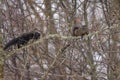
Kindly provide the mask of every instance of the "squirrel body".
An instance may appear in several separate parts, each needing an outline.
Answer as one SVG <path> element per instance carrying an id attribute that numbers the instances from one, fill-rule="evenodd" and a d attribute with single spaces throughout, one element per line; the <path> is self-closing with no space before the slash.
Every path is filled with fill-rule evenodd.
<path id="1" fill-rule="evenodd" d="M 31 39 L 36 39 L 34 40 L 39 39 L 40 35 L 40 33 L 38 32 L 30 32 L 28 33 L 27 33 L 17 37 L 18 38 L 14 38 L 7 43 L 3 49 L 5 50 L 14 45 L 18 45 L 17 46 L 19 49 L 22 45 L 26 45 Z"/>

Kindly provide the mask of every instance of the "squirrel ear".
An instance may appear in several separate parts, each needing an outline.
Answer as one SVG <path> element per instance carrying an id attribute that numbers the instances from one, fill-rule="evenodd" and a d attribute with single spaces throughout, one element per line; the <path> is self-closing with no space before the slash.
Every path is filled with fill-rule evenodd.
<path id="1" fill-rule="evenodd" d="M 32 33 L 36 32 L 41 34 L 40 30 L 39 30 L 36 28 L 35 28 L 30 32 L 34 32 Z"/>
<path id="2" fill-rule="evenodd" d="M 81 22 L 81 20 L 80 16 L 76 16 L 75 18 L 74 16 L 74 24 L 77 24 Z"/>

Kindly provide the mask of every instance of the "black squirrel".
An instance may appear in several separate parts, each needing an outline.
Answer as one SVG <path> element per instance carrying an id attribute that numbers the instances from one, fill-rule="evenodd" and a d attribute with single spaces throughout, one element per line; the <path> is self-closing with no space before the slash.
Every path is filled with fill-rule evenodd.
<path id="1" fill-rule="evenodd" d="M 14 45 L 17 45 L 18 48 L 22 47 L 22 45 L 26 45 L 31 39 L 35 39 L 35 40 L 40 38 L 41 34 L 39 32 L 35 31 L 36 32 L 31 32 L 23 34 L 22 35 L 17 37 L 18 38 L 14 38 L 7 43 L 3 49 L 5 50 Z"/>

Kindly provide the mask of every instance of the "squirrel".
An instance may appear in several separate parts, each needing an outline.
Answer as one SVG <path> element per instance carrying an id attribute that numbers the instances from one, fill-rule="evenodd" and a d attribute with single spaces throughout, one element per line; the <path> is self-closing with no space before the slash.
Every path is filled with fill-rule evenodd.
<path id="1" fill-rule="evenodd" d="M 14 45 L 17 45 L 18 48 L 22 47 L 22 45 L 26 45 L 31 39 L 35 39 L 35 40 L 40 38 L 41 34 L 40 33 L 35 31 L 36 32 L 31 32 L 23 34 L 22 35 L 12 39 L 13 40 L 11 40 L 6 44 L 5 45 L 3 49 L 4 50 L 5 50 Z"/>
<path id="2" fill-rule="evenodd" d="M 83 37 L 84 35 L 88 35 L 89 34 L 89 30 L 87 26 L 88 25 L 81 25 L 80 23 L 80 19 L 79 18 L 75 18 L 73 27 L 72 28 L 72 36 L 77 36 L 75 37 L 79 36 Z"/>

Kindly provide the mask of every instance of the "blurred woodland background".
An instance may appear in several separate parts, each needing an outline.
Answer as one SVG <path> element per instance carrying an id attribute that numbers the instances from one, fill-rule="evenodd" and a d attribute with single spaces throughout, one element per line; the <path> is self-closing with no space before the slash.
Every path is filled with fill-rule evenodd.
<path id="1" fill-rule="evenodd" d="M 120 80 L 120 0 L 0 0 L 0 80 L 4 79 L 5 80 Z M 3 51 L 3 46 L 10 40 L 24 33 L 30 32 L 34 30 L 34 29 L 38 29 L 42 35 L 40 39 L 35 43 L 31 43 L 30 46 L 25 47 L 18 50 L 14 46 L 8 51 Z M 86 25 L 89 29 L 89 35 L 82 38 L 71 37 L 72 32 L 71 31 L 72 27 L 74 24 L 74 19 L 75 17 L 80 19 L 81 24 Z M 69 46 L 65 46 L 69 44 Z M 53 35 L 58 34 L 55 36 Z"/>

